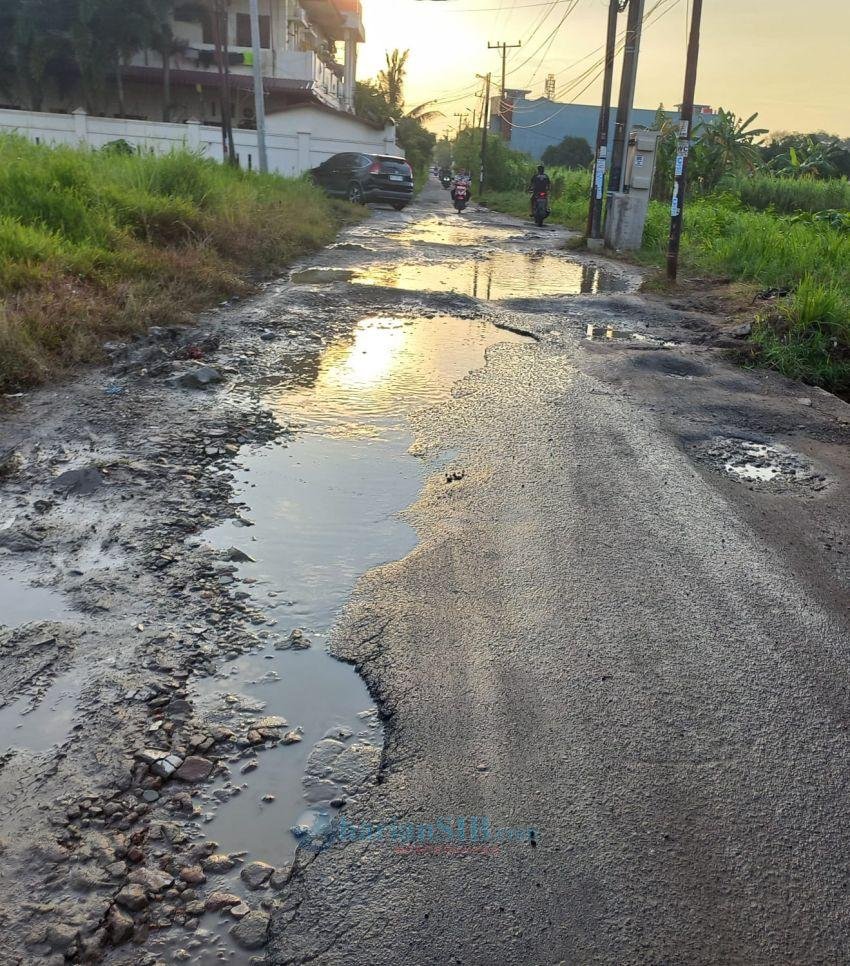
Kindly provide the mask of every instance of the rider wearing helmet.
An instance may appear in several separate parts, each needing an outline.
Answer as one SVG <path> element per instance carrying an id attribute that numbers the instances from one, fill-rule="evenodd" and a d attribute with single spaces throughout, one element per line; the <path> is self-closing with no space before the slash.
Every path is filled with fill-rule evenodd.
<path id="1" fill-rule="evenodd" d="M 531 205 L 532 217 L 534 213 L 534 200 L 539 193 L 545 192 L 548 199 L 551 189 L 551 181 L 549 177 L 545 172 L 545 168 L 542 164 L 537 167 L 537 172 L 532 178 L 530 186 L 531 194 Z"/>

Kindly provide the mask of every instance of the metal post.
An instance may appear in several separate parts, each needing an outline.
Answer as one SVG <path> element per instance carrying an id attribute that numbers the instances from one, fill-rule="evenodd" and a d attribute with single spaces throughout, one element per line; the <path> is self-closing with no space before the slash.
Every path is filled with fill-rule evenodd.
<path id="1" fill-rule="evenodd" d="M 614 66 L 616 55 L 617 18 L 621 11 L 620 0 L 610 0 L 609 7 L 606 40 L 606 56 L 602 98 L 597 134 L 595 167 L 591 178 L 590 198 L 586 234 L 588 239 L 602 239 L 602 225 L 604 182 L 608 158 L 608 139 L 609 135 Z"/>
<path id="2" fill-rule="evenodd" d="M 667 276 L 672 283 L 677 280 L 679 252 L 682 231 L 684 206 L 687 181 L 687 164 L 693 125 L 694 101 L 699 54 L 702 7 L 702 0 L 693 0 L 691 27 L 688 49 L 684 91 L 681 110 L 673 196 L 671 208 L 671 220 L 667 259 Z"/>
<path id="3" fill-rule="evenodd" d="M 254 91 L 259 171 L 263 173 L 268 173 L 268 163 L 266 141 L 265 112 L 263 78 L 259 13 L 258 6 L 258 0 L 250 0 L 251 33 L 253 56 Z"/>

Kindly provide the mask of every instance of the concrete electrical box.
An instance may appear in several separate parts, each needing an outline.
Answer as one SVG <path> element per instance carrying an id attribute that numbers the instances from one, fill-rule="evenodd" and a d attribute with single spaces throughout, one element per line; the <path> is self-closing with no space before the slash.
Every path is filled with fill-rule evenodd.
<path id="1" fill-rule="evenodd" d="M 637 131 L 630 135 L 626 157 L 623 191 L 609 193 L 605 232 L 605 242 L 608 247 L 619 250 L 635 250 L 641 247 L 644 228 L 655 173 L 659 131 Z"/>

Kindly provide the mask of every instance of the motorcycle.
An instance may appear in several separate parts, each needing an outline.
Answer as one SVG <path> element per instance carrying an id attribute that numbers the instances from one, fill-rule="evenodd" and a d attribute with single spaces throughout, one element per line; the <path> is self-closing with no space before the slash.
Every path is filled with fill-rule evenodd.
<path id="1" fill-rule="evenodd" d="M 545 219 L 550 215 L 548 199 L 548 192 L 542 191 L 535 193 L 533 204 L 533 215 L 535 223 L 539 227 L 543 227 Z"/>
<path id="2" fill-rule="evenodd" d="M 468 204 L 470 195 L 469 186 L 464 182 L 458 182 L 452 190 L 451 195 L 455 207 L 458 212 L 464 211 Z"/>
<path id="3" fill-rule="evenodd" d="M 445 173 L 440 176 L 440 180 L 442 185 L 444 189 L 449 189 L 452 182 L 452 178 L 450 174 Z"/>

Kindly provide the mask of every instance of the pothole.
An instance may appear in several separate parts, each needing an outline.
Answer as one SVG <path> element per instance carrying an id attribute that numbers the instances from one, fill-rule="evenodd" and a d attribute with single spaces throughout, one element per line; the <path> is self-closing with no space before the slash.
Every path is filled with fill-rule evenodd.
<path id="1" fill-rule="evenodd" d="M 828 478 L 803 456 L 781 445 L 730 437 L 716 437 L 696 448 L 695 453 L 696 457 L 740 482 L 780 489 L 801 487 L 816 491 L 824 490 L 829 484 Z"/>
<path id="2" fill-rule="evenodd" d="M 351 280 L 356 273 L 352 270 L 328 267 L 312 267 L 290 273 L 290 281 L 295 284 L 302 285 L 328 285 Z"/>
<path id="3" fill-rule="evenodd" d="M 629 279 L 598 266 L 545 252 L 524 253 L 496 251 L 474 257 L 458 258 L 451 261 L 405 261 L 383 262 L 346 269 L 316 266 L 291 273 L 290 280 L 296 285 L 323 285 L 344 282 L 361 285 L 421 292 L 436 292 L 463 295 L 483 300 L 502 301 L 512 299 L 550 297 L 629 291 Z"/>
<path id="4" fill-rule="evenodd" d="M 670 348 L 675 347 L 675 343 L 657 339 L 644 333 L 640 333 L 633 330 L 623 329 L 607 324 L 588 324 L 586 328 L 586 340 L 593 342 L 627 342 L 642 347 L 655 349 L 660 348 Z"/>

